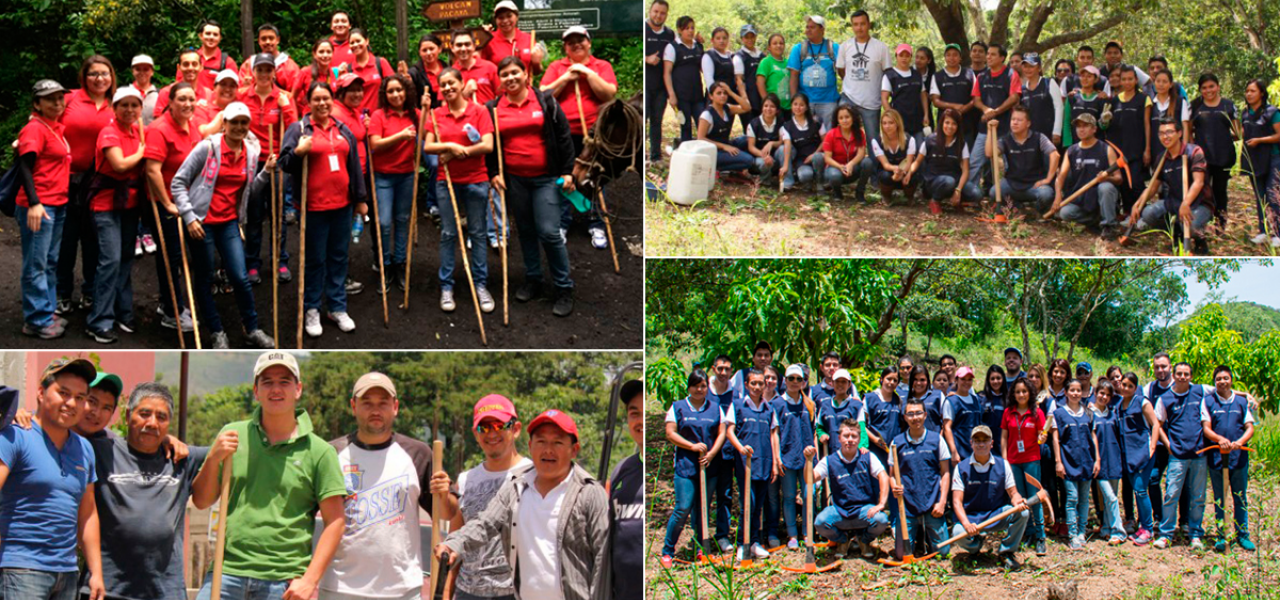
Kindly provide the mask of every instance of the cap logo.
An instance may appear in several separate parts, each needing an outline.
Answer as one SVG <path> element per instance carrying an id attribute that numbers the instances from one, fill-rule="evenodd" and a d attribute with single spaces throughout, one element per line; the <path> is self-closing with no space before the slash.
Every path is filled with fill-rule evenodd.
<path id="1" fill-rule="evenodd" d="M 493 410 L 506 410 L 506 407 L 500 404 L 492 404 L 483 406 L 475 408 L 475 414 L 479 414 Z"/>

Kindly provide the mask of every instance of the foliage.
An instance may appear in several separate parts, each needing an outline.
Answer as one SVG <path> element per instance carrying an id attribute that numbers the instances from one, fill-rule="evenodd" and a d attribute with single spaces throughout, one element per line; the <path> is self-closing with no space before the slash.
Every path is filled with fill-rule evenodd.
<path id="1" fill-rule="evenodd" d="M 1215 304 L 1206 307 L 1182 325 L 1179 342 L 1170 354 L 1175 361 L 1184 361 L 1190 364 L 1198 380 L 1207 380 L 1218 365 L 1226 365 L 1232 368 L 1236 389 L 1246 390 L 1261 400 L 1263 410 L 1273 412 L 1280 408 L 1280 380 L 1274 376 L 1280 369 L 1280 330 L 1271 330 L 1252 343 L 1245 343 L 1239 331 L 1230 328 L 1226 315 L 1221 306 Z"/>

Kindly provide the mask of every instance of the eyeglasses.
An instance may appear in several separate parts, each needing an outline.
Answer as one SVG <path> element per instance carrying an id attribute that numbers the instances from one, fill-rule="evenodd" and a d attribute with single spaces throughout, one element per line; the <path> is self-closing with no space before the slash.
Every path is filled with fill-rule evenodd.
<path id="1" fill-rule="evenodd" d="M 514 418 L 504 423 L 499 423 L 491 421 L 482 422 L 475 427 L 475 431 L 480 434 L 494 433 L 511 429 L 516 421 Z"/>
<path id="2" fill-rule="evenodd" d="M 86 77 L 89 78 L 104 79 L 112 77 L 109 72 L 91 72 L 86 74 Z"/>
<path id="3" fill-rule="evenodd" d="M 785 379 L 790 382 L 799 382 L 804 381 L 804 377 L 794 376 L 789 376 Z"/>

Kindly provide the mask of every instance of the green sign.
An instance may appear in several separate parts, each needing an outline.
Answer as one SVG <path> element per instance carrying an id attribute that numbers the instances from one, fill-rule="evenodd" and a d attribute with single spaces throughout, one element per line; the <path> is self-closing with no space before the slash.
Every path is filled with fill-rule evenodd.
<path id="1" fill-rule="evenodd" d="M 520 16 L 520 29 L 527 31 L 536 31 L 540 39 L 557 38 L 566 29 L 572 26 L 581 26 L 588 30 L 593 37 L 630 37 L 640 35 L 643 25 L 643 3 L 635 0 L 524 0 Z"/>

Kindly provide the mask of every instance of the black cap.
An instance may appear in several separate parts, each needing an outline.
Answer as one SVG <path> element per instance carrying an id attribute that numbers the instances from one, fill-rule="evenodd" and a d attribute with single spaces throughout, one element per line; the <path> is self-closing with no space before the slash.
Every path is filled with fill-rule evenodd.
<path id="1" fill-rule="evenodd" d="M 33 88 L 33 95 L 37 97 L 43 97 L 55 93 L 66 93 L 67 91 L 61 84 L 56 81 L 49 79 L 43 79 L 36 82 Z"/>
<path id="2" fill-rule="evenodd" d="M 621 387 L 620 392 L 620 398 L 623 404 L 629 404 L 632 399 L 643 393 L 643 381 L 638 379 L 626 381 Z"/>
<path id="3" fill-rule="evenodd" d="M 48 378 L 65 372 L 82 377 L 88 384 L 94 381 L 97 376 L 97 372 L 96 368 L 90 361 L 80 358 L 59 358 L 49 363 L 43 372 L 41 379 L 43 380 Z"/>
<path id="4" fill-rule="evenodd" d="M 256 69 L 256 67 L 264 64 L 269 65 L 275 68 L 275 59 L 270 53 L 260 53 L 253 56 L 252 67 Z"/>

